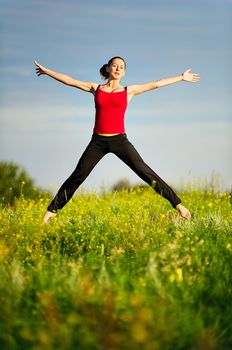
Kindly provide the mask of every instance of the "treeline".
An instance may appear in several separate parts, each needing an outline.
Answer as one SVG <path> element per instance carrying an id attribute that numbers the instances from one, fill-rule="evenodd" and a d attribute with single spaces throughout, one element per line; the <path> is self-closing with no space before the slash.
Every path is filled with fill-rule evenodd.
<path id="1" fill-rule="evenodd" d="M 0 202 L 5 205 L 10 205 L 10 206 L 14 205 L 16 200 L 20 197 L 24 196 L 22 197 L 33 199 L 37 199 L 46 196 L 51 193 L 40 188 L 35 185 L 35 181 L 30 177 L 25 169 L 17 164 L 13 162 L 4 161 L 0 161 Z"/>
<path id="2" fill-rule="evenodd" d="M 11 161 L 0 161 L 0 203 L 4 205 L 8 205 L 13 206 L 18 198 L 22 197 L 32 199 L 37 199 L 49 196 L 53 195 L 47 190 L 40 188 L 35 184 L 35 180 L 31 178 L 27 171 L 23 167 L 16 163 Z M 147 185 L 142 185 L 132 186 L 128 179 L 121 179 L 112 186 L 111 189 L 113 191 L 119 191 L 136 187 L 146 187 Z"/>
<path id="3" fill-rule="evenodd" d="M 48 196 L 52 197 L 52 195 L 49 191 L 36 186 L 35 180 L 31 178 L 25 169 L 19 165 L 13 162 L 5 161 L 0 161 L 0 202 L 4 205 L 14 205 L 17 199 L 23 196 L 25 198 L 36 199 L 43 198 Z M 216 194 L 220 192 L 221 188 L 221 183 L 220 174 L 213 172 L 210 181 L 202 181 L 198 179 L 195 181 L 191 181 L 191 183 L 181 183 L 178 187 L 178 192 L 184 192 L 190 190 L 210 191 Z M 111 188 L 112 191 L 116 191 L 129 190 L 137 188 L 145 188 L 149 186 L 145 183 L 141 183 L 136 185 L 132 185 L 128 179 L 119 179 Z M 232 192 L 227 190 L 226 192 Z"/>

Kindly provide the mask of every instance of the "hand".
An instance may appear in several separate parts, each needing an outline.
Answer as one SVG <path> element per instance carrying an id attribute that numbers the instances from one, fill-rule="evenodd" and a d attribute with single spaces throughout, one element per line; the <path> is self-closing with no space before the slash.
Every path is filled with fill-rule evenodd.
<path id="1" fill-rule="evenodd" d="M 37 76 L 39 76 L 43 74 L 46 74 L 46 68 L 39 64 L 38 62 L 34 61 L 35 64 L 37 68 L 36 67 L 36 72 Z"/>
<path id="2" fill-rule="evenodd" d="M 185 71 L 182 75 L 183 80 L 189 82 L 195 83 L 199 81 L 200 79 L 200 75 L 198 74 L 191 73 L 191 69 L 189 69 Z"/>

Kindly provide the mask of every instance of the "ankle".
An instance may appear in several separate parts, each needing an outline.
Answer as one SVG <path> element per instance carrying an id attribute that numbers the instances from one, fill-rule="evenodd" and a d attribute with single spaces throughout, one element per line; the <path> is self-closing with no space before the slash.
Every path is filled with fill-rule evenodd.
<path id="1" fill-rule="evenodd" d="M 56 213 L 50 212 L 52 211 L 47 211 L 44 216 L 43 218 L 43 222 L 45 223 L 49 223 L 48 222 L 51 218 L 56 216 Z"/>

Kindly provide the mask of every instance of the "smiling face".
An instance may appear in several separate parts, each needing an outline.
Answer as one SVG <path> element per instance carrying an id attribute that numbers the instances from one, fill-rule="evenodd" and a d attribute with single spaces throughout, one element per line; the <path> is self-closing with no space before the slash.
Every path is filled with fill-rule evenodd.
<path id="1" fill-rule="evenodd" d="M 118 80 L 120 80 L 125 74 L 125 63 L 122 59 L 118 58 L 116 58 L 112 60 L 111 64 L 107 67 L 107 71 L 109 74 L 109 79 Z"/>

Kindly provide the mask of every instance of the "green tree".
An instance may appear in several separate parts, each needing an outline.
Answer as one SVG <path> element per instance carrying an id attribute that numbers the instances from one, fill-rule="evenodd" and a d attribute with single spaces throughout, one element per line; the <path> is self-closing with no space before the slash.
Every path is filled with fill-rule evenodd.
<path id="1" fill-rule="evenodd" d="M 112 186 L 112 190 L 115 191 L 120 191 L 124 190 L 129 189 L 131 188 L 130 181 L 127 179 L 120 179 L 119 181 Z"/>
<path id="2" fill-rule="evenodd" d="M 125 178 L 117 181 L 112 187 L 112 191 L 120 191 L 134 189 L 140 188 L 141 189 L 148 187 L 149 186 L 145 183 L 140 183 L 133 185 L 131 185 L 129 180 Z"/>
<path id="3" fill-rule="evenodd" d="M 39 188 L 36 188 L 34 181 L 22 167 L 14 163 L 15 162 L 0 161 L 0 202 L 4 204 L 12 205 L 16 202 L 14 201 L 21 196 L 28 198 L 36 199 L 37 198 L 45 195 L 45 191 Z"/>

